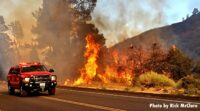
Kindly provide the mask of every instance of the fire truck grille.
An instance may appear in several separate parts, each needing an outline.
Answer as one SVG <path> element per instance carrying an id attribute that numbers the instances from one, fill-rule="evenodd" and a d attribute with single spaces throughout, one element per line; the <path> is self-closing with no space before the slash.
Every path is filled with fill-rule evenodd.
<path id="1" fill-rule="evenodd" d="M 50 81 L 50 79 L 49 75 L 41 75 L 43 76 L 39 75 L 41 76 L 34 76 L 32 79 L 33 81 L 38 82 L 46 82 Z"/>

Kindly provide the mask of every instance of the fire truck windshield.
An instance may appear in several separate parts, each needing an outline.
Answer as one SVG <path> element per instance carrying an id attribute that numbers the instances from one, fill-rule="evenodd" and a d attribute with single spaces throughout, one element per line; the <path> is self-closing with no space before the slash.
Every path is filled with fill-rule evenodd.
<path id="1" fill-rule="evenodd" d="M 33 65 L 29 66 L 22 66 L 22 72 L 29 72 L 42 71 L 47 71 L 46 67 L 42 65 Z"/>

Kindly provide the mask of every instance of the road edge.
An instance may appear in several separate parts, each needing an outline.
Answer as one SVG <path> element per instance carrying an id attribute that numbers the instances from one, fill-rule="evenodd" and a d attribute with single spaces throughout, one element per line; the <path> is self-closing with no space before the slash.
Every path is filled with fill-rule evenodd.
<path id="1" fill-rule="evenodd" d="M 66 86 L 57 86 L 58 88 L 65 89 L 75 90 L 84 91 L 97 92 L 106 93 L 113 94 L 124 95 L 133 96 L 152 97 L 158 97 L 167 98 L 174 99 L 178 100 L 176 99 L 192 100 L 200 100 L 200 96 L 192 96 L 180 95 L 176 94 L 172 95 L 168 94 L 156 94 L 152 93 L 136 92 L 130 92 L 126 91 L 114 90 L 104 89 L 100 89 L 88 88 L 82 87 Z"/>

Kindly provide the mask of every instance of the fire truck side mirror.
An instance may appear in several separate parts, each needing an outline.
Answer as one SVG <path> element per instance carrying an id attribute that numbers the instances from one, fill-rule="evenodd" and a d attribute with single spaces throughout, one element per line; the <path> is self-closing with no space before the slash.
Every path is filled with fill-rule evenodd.
<path id="1" fill-rule="evenodd" d="M 53 69 L 49 69 L 49 72 L 54 72 L 54 70 Z"/>

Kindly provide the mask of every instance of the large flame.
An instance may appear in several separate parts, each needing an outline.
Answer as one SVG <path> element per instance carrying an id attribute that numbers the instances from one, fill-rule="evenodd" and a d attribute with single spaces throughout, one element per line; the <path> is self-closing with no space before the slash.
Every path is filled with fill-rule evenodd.
<path id="1" fill-rule="evenodd" d="M 94 81 L 97 80 L 101 80 L 101 82 L 105 84 L 114 83 L 122 83 L 126 85 L 130 85 L 132 84 L 133 76 L 133 65 L 128 62 L 128 56 L 122 56 L 116 51 L 114 51 L 110 52 L 111 60 L 112 62 L 106 65 L 106 68 L 105 68 L 103 73 L 99 74 L 97 74 L 98 64 L 97 65 L 97 60 L 99 57 L 100 48 L 100 44 L 97 43 L 92 36 L 92 34 L 88 34 L 86 37 L 86 50 L 84 54 L 84 56 L 86 59 L 87 60 L 85 65 L 84 66 L 80 71 L 80 77 L 72 84 L 75 85 L 86 84 L 90 84 Z M 67 85 L 71 82 L 68 80 L 67 80 L 65 81 L 65 85 Z M 94 79 L 97 78 L 99 79 Z"/>
<path id="2" fill-rule="evenodd" d="M 127 85 L 131 85 L 132 84 L 133 76 L 133 66 L 128 64 L 127 61 L 127 57 L 125 56 L 119 57 L 119 55 L 117 51 L 113 51 L 111 54 L 113 60 L 113 64 L 109 65 L 106 66 L 105 73 L 101 75 L 99 75 L 99 76 L 103 82 L 104 83 L 109 83 L 114 82 L 119 83 L 123 83 Z"/>
<path id="3" fill-rule="evenodd" d="M 91 83 L 93 78 L 97 75 L 97 71 L 96 73 L 98 67 L 97 62 L 96 64 L 98 56 L 100 49 L 100 45 L 97 43 L 96 43 L 91 34 L 88 34 L 86 37 L 86 43 L 87 43 L 86 47 L 86 51 L 84 55 L 85 58 L 86 56 L 87 62 L 83 68 L 82 68 L 80 72 L 81 74 L 81 76 L 76 80 L 74 84 L 76 85 L 85 83 L 87 84 Z"/>

